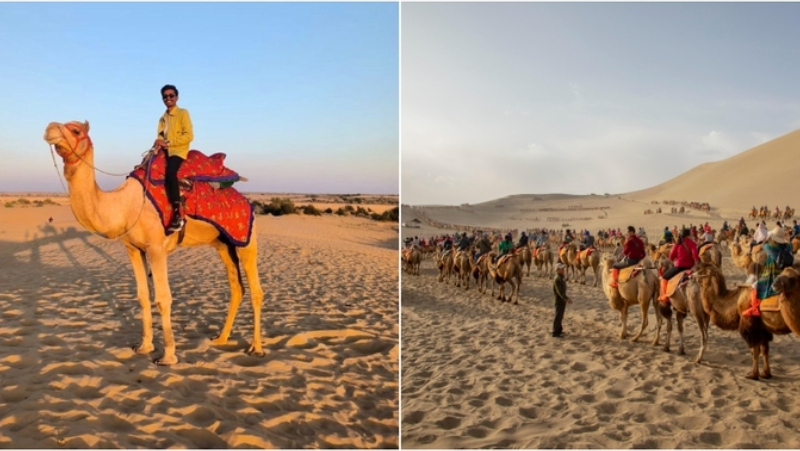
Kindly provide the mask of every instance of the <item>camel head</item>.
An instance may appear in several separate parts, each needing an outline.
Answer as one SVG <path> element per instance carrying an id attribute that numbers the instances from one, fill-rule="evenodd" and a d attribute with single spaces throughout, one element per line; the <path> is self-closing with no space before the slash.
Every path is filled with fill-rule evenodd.
<path id="1" fill-rule="evenodd" d="M 797 291 L 800 286 L 800 274 L 794 267 L 786 267 L 774 281 L 772 287 L 775 291 L 780 293 L 787 297 L 792 296 Z"/>
<path id="2" fill-rule="evenodd" d="M 61 156 L 64 161 L 65 166 L 80 162 L 84 157 L 92 148 L 92 142 L 88 135 L 89 127 L 88 121 L 81 123 L 77 121 L 73 121 L 64 124 L 53 122 L 47 126 L 44 136 L 44 140 L 49 144 L 55 147 L 56 152 Z"/>

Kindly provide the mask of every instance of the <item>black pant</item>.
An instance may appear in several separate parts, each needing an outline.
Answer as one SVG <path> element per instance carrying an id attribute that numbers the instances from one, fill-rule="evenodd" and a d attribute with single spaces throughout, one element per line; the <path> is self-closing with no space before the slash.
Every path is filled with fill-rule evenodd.
<path id="1" fill-rule="evenodd" d="M 166 188 L 168 199 L 173 207 L 180 202 L 180 193 L 177 175 L 180 167 L 184 160 L 184 159 L 179 156 L 173 156 L 168 157 L 167 161 L 166 176 Z"/>
<path id="2" fill-rule="evenodd" d="M 620 262 L 613 264 L 613 268 L 619 269 L 623 269 L 636 264 L 638 263 L 643 259 L 630 259 L 626 257 Z"/>
<path id="3" fill-rule="evenodd" d="M 665 280 L 669 280 L 676 275 L 681 272 L 690 269 L 692 269 L 688 267 L 673 267 L 663 273 L 662 278 Z"/>
<path id="4" fill-rule="evenodd" d="M 555 304 L 556 310 L 555 319 L 554 319 L 552 335 L 554 336 L 559 336 L 563 333 L 562 323 L 567 303 L 564 301 L 560 301 L 556 300 Z"/>

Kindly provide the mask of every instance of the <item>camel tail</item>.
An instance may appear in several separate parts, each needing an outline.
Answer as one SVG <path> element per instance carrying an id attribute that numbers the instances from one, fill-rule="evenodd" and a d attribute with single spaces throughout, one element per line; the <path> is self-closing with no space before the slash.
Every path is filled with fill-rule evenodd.
<path id="1" fill-rule="evenodd" d="M 227 242 L 227 249 L 230 257 L 236 267 L 237 273 L 238 282 L 242 290 L 242 297 L 245 293 L 245 288 L 243 282 L 240 260 L 235 246 Z"/>

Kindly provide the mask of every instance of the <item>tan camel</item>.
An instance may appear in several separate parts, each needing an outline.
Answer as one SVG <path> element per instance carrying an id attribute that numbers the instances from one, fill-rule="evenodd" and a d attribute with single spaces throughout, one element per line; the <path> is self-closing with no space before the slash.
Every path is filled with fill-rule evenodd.
<path id="1" fill-rule="evenodd" d="M 447 282 L 445 283 L 449 284 L 453 269 L 454 257 L 454 250 L 451 249 L 445 253 L 444 251 L 436 256 L 437 267 L 439 271 L 438 282 L 443 282 L 446 275 Z"/>
<path id="2" fill-rule="evenodd" d="M 672 328 L 672 312 L 676 312 L 676 320 L 680 343 L 678 352 L 680 356 L 685 354 L 684 337 L 684 321 L 687 314 L 691 314 L 695 319 L 699 327 L 701 335 L 701 347 L 694 362 L 699 364 L 707 347 L 708 337 L 708 327 L 710 318 L 703 308 L 700 293 L 700 286 L 691 279 L 683 288 L 676 289 L 667 303 L 656 301 L 655 306 L 657 322 L 656 338 L 652 345 L 658 345 L 660 334 L 662 319 L 666 321 L 666 342 L 663 348 L 664 352 L 669 352 Z M 662 258 L 657 263 L 658 268 L 662 271 L 662 274 L 674 266 L 668 258 Z"/>
<path id="3" fill-rule="evenodd" d="M 552 274 L 554 266 L 554 255 L 548 244 L 544 247 L 534 251 L 533 261 L 537 268 L 540 277 L 552 277 Z"/>
<path id="4" fill-rule="evenodd" d="M 532 260 L 532 253 L 530 247 L 526 245 L 521 248 L 517 250 L 517 256 L 520 261 L 521 266 L 527 267 L 527 276 L 530 276 L 530 271 Z"/>
<path id="5" fill-rule="evenodd" d="M 725 330 L 738 330 L 750 349 L 753 361 L 752 371 L 746 376 L 748 379 L 771 378 L 771 371 L 769 363 L 769 343 L 773 338 L 773 334 L 784 335 L 792 332 L 792 327 L 798 327 L 795 333 L 800 332 L 800 323 L 797 310 L 791 301 L 793 291 L 798 273 L 794 268 L 786 268 L 773 284 L 774 289 L 788 294 L 782 294 L 779 300 L 780 312 L 761 311 L 761 316 L 742 316 L 743 312 L 750 308 L 752 287 L 748 286 L 741 286 L 728 290 L 725 279 L 720 269 L 708 263 L 701 263 L 694 277 L 701 287 L 701 297 L 704 310 L 710 315 L 710 322 Z M 764 355 L 764 370 L 759 374 L 759 355 Z"/>
<path id="6" fill-rule="evenodd" d="M 469 290 L 470 277 L 472 270 L 472 262 L 468 251 L 458 251 L 454 258 L 454 270 L 456 274 L 456 287 L 460 287 L 465 284 L 465 290 Z"/>
<path id="7" fill-rule="evenodd" d="M 722 262 L 722 252 L 719 245 L 716 243 L 712 243 L 705 246 L 702 250 L 702 254 L 699 255 L 701 261 L 714 264 L 719 268 L 721 268 Z"/>
<path id="8" fill-rule="evenodd" d="M 575 268 L 581 273 L 579 279 L 581 284 L 586 284 L 586 273 L 587 269 L 592 268 L 594 275 L 593 287 L 597 287 L 599 277 L 600 255 L 600 250 L 594 249 L 591 255 L 587 256 L 585 251 L 576 253 L 576 257 L 574 261 Z"/>
<path id="9" fill-rule="evenodd" d="M 744 269 L 748 276 L 752 270 L 752 265 L 756 261 L 762 265 L 765 264 L 767 256 L 765 252 L 759 248 L 759 250 L 754 253 L 756 260 L 754 260 L 751 255 L 744 253 L 743 247 L 740 243 L 732 242 L 729 246 L 732 261 L 735 266 Z"/>
<path id="10" fill-rule="evenodd" d="M 658 280 L 653 270 L 643 269 L 634 277 L 624 282 L 618 281 L 619 288 L 614 288 L 609 286 L 612 276 L 612 268 L 615 261 L 615 257 L 604 255 L 603 260 L 602 282 L 604 292 L 612 309 L 619 311 L 621 324 L 620 338 L 627 338 L 627 320 L 629 307 L 636 304 L 640 305 L 642 313 L 642 318 L 640 330 L 631 341 L 635 342 L 640 338 L 648 324 L 648 312 L 651 300 L 655 303 L 658 290 Z"/>
<path id="11" fill-rule="evenodd" d="M 152 203 L 145 200 L 145 194 L 140 183 L 130 177 L 113 191 L 102 191 L 95 182 L 93 146 L 89 137 L 89 124 L 77 122 L 59 123 L 48 124 L 44 138 L 64 160 L 64 174 L 69 186 L 70 205 L 77 221 L 88 230 L 110 239 L 119 239 L 124 244 L 132 264 L 137 286 L 138 299 L 142 308 L 143 333 L 141 343 L 133 349 L 139 354 L 148 354 L 154 350 L 149 286 L 145 266 L 148 261 L 152 273 L 155 295 L 155 303 L 161 315 L 165 346 L 164 356 L 154 362 L 160 365 L 169 365 L 177 362 L 170 317 L 172 298 L 168 280 L 167 255 L 179 246 L 210 245 L 217 250 L 226 268 L 231 291 L 231 298 L 226 320 L 219 337 L 211 341 L 216 345 L 227 344 L 237 310 L 244 293 L 239 262 L 243 268 L 251 291 L 251 300 L 254 312 L 254 336 L 247 353 L 263 356 L 260 331 L 263 292 L 257 272 L 257 235 L 254 222 L 251 240 L 246 247 L 234 247 L 223 242 L 217 229 L 211 224 L 186 217 L 185 235 L 180 245 L 178 232 L 166 236 L 160 217 Z"/>
<path id="12" fill-rule="evenodd" d="M 420 275 L 420 269 L 422 258 L 422 254 L 420 250 L 415 247 L 408 251 L 404 252 L 402 257 L 405 264 L 405 268 L 407 272 L 413 275 Z"/>
<path id="13" fill-rule="evenodd" d="M 518 304 L 519 296 L 522 280 L 522 267 L 517 258 L 512 257 L 507 259 L 496 268 L 490 263 L 488 270 L 490 279 L 492 280 L 492 298 L 494 295 L 494 289 L 496 283 L 500 286 L 498 300 L 505 302 L 509 302 L 514 299 L 514 305 Z M 507 299 L 505 295 L 505 283 L 510 283 L 512 287 L 511 294 Z"/>
<path id="14" fill-rule="evenodd" d="M 575 264 L 575 257 L 577 253 L 577 246 L 572 241 L 559 250 L 558 253 L 557 260 L 566 265 L 565 274 L 567 281 L 577 280 L 577 276 Z"/>
<path id="15" fill-rule="evenodd" d="M 491 264 L 491 259 L 494 253 L 491 253 L 483 255 L 472 267 L 472 272 L 473 276 L 476 280 L 476 284 L 478 288 L 478 292 L 481 294 L 485 294 L 488 287 L 489 267 Z"/>

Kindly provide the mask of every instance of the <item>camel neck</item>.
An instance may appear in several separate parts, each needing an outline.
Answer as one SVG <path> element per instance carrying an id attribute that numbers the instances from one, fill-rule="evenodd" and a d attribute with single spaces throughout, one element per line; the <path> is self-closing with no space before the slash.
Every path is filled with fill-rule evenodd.
<path id="1" fill-rule="evenodd" d="M 71 208 L 80 224 L 89 230 L 106 236 L 113 235 L 115 231 L 125 224 L 112 214 L 117 210 L 114 206 L 114 200 L 110 198 L 109 193 L 102 191 L 96 182 L 94 167 L 93 150 L 91 149 L 84 156 L 82 162 L 65 168 L 65 176 L 68 182 Z"/>

